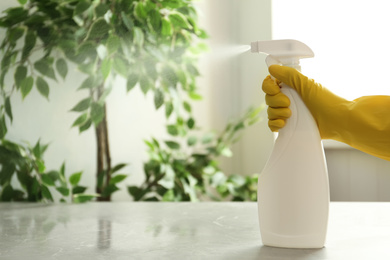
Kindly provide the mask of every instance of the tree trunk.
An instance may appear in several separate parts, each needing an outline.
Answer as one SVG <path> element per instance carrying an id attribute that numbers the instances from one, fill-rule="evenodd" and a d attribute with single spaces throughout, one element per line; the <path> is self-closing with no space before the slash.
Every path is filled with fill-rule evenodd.
<path id="1" fill-rule="evenodd" d="M 97 148 L 97 169 L 96 178 L 97 176 L 96 193 L 102 195 L 96 200 L 101 201 L 111 201 L 111 195 L 108 193 L 104 194 L 105 189 L 109 184 L 111 176 L 111 158 L 109 145 L 109 141 L 107 121 L 106 104 L 104 104 L 104 117 L 102 121 L 95 127 L 96 134 Z M 97 95 L 99 100 L 101 96 L 103 87 L 99 87 Z"/>

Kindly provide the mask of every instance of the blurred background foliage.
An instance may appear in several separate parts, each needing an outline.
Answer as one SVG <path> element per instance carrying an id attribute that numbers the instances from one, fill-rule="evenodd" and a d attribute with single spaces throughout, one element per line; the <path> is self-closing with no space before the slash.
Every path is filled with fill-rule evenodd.
<path id="1" fill-rule="evenodd" d="M 18 0 L 20 6 L 7 9 L 0 17 L 0 26 L 6 29 L 6 37 L 1 41 L 0 86 L 0 130 L 1 146 L 0 161 L 1 167 L 0 186 L 1 200 L 27 200 L 32 201 L 53 200 L 50 191 L 55 189 L 64 197 L 70 196 L 70 201 L 86 201 L 94 198 L 109 201 L 113 193 L 119 190 L 117 184 L 125 180 L 128 174 L 118 173 L 127 163 L 111 165 L 111 155 L 108 131 L 106 99 L 115 85 L 115 79 L 119 77 L 125 80 L 127 93 L 138 86 L 144 94 L 153 92 L 155 109 L 165 109 L 167 132 L 173 139 L 145 141 L 149 150 L 150 159 L 145 164 L 145 184 L 128 187 L 129 194 L 136 200 L 195 201 L 201 197 L 211 199 L 256 200 L 254 189 L 257 177 L 225 176 L 218 167 L 216 159 L 220 156 L 231 156 L 230 146 L 235 142 L 240 131 L 258 121 L 258 114 L 261 108 L 248 110 L 237 122 L 228 124 L 220 134 L 208 135 L 200 140 L 193 134 L 200 131 L 192 112 L 192 102 L 202 99 L 198 92 L 196 80 L 200 75 L 197 66 L 199 56 L 208 49 L 204 41 L 209 36 L 198 24 L 198 14 L 193 0 Z M 69 178 L 65 178 L 65 163 L 58 170 L 46 171 L 43 155 L 47 147 L 39 142 L 33 147 L 12 142 L 6 138 L 7 130 L 13 119 L 11 96 L 18 94 L 25 98 L 35 86 L 44 99 L 49 99 L 53 82 L 66 81 L 69 69 L 77 66 L 81 79 L 79 89 L 86 96 L 76 102 L 72 108 L 65 108 L 79 114 L 71 127 L 77 127 L 80 133 L 92 127 L 96 130 L 97 157 L 95 194 L 84 194 L 86 187 L 77 186 L 83 172 L 72 174 Z M 15 174 L 20 188 L 14 188 L 11 180 Z M 6 84 L 7 77 L 12 79 L 12 84 Z"/>

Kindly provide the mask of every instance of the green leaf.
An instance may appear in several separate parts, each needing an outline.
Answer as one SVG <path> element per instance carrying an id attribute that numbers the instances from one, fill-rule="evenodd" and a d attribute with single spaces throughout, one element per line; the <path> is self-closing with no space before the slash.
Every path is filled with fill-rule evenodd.
<path id="1" fill-rule="evenodd" d="M 63 187 L 56 187 L 56 189 L 61 195 L 66 197 L 69 196 L 70 192 L 69 188 Z"/>
<path id="2" fill-rule="evenodd" d="M 212 186 L 216 187 L 221 185 L 225 184 L 225 183 L 227 179 L 224 173 L 220 171 L 217 172 L 212 176 L 211 181 Z"/>
<path id="3" fill-rule="evenodd" d="M 78 65 L 78 69 L 82 72 L 89 75 L 95 74 L 96 68 L 96 63 L 94 62 L 89 62 L 85 63 Z"/>
<path id="4" fill-rule="evenodd" d="M 141 28 L 137 27 L 134 27 L 133 34 L 134 32 L 134 44 L 138 45 L 138 46 L 142 47 L 144 42 L 144 34 Z"/>
<path id="5" fill-rule="evenodd" d="M 106 178 L 106 175 L 107 171 L 105 170 L 103 170 L 99 172 L 97 178 L 97 184 L 96 186 L 100 188 L 103 188 L 103 184 Z"/>
<path id="6" fill-rule="evenodd" d="M 177 136 L 179 133 L 178 129 L 176 125 L 168 125 L 167 128 L 168 133 L 173 136 Z"/>
<path id="7" fill-rule="evenodd" d="M 82 83 L 78 89 L 90 89 L 95 87 L 95 76 L 92 75 L 92 76 L 87 77 Z"/>
<path id="8" fill-rule="evenodd" d="M 129 31 L 133 30 L 134 25 L 132 20 L 122 11 L 121 14 L 122 20 L 126 27 Z"/>
<path id="9" fill-rule="evenodd" d="M 178 70 L 176 71 L 177 79 L 183 87 L 185 90 L 187 86 L 187 77 L 186 73 L 182 70 Z"/>
<path id="10" fill-rule="evenodd" d="M 8 19 L 6 21 L 6 25 L 7 27 L 11 27 L 16 24 L 23 21 L 27 18 L 28 14 L 28 12 L 26 9 L 25 11 L 23 7 L 18 7 L 14 8 L 10 8 L 5 10 L 4 12 L 8 14 L 7 15 Z"/>
<path id="11" fill-rule="evenodd" d="M 22 80 L 21 85 L 20 87 L 23 99 L 29 94 L 32 88 L 34 83 L 34 79 L 30 76 Z"/>
<path id="12" fill-rule="evenodd" d="M 87 189 L 87 187 L 81 186 L 76 186 L 72 188 L 72 192 L 73 194 L 77 194 L 84 193 Z"/>
<path id="13" fill-rule="evenodd" d="M 10 98 L 9 96 L 5 98 L 5 111 L 9 118 L 11 122 L 13 121 L 13 117 L 11 105 Z"/>
<path id="14" fill-rule="evenodd" d="M 42 77 L 38 76 L 36 82 L 36 86 L 41 95 L 47 98 L 48 100 L 49 92 L 49 86 L 48 84 Z"/>
<path id="15" fill-rule="evenodd" d="M 15 28 L 13 28 L 9 29 L 9 33 L 8 40 L 12 43 L 16 43 L 18 39 L 20 39 L 23 35 L 25 30 L 23 29 L 25 28 L 17 27 Z"/>
<path id="16" fill-rule="evenodd" d="M 87 59 L 91 60 L 89 61 L 94 61 L 97 55 L 96 46 L 97 45 L 93 42 L 88 41 L 83 43 L 78 47 L 77 54 L 76 54 L 81 61 L 85 61 Z"/>
<path id="17" fill-rule="evenodd" d="M 4 187 L 2 187 L 1 195 L 0 197 L 0 201 L 11 201 L 13 197 L 13 193 L 14 191 L 11 185 L 9 184 Z"/>
<path id="18" fill-rule="evenodd" d="M 24 66 L 21 65 L 16 68 L 14 76 L 16 87 L 19 89 L 21 85 L 21 82 L 26 78 L 27 74 L 27 68 Z"/>
<path id="19" fill-rule="evenodd" d="M 146 193 L 147 192 L 142 189 L 136 186 L 128 186 L 128 191 L 131 196 L 132 196 L 135 201 L 138 201 L 142 199 L 142 198 Z"/>
<path id="20" fill-rule="evenodd" d="M 107 40 L 106 46 L 107 48 L 108 54 L 110 55 L 114 53 L 119 49 L 120 45 L 120 38 L 115 35 L 110 35 L 110 36 Z"/>
<path id="21" fill-rule="evenodd" d="M 90 119 L 89 118 L 86 122 L 79 127 L 79 131 L 80 133 L 89 129 L 92 124 L 92 120 Z"/>
<path id="22" fill-rule="evenodd" d="M 102 75 L 104 79 L 108 79 L 106 78 L 110 75 L 113 62 L 112 63 L 112 59 L 107 58 L 103 60 L 101 64 L 101 68 L 100 68 Z"/>
<path id="23" fill-rule="evenodd" d="M 173 111 L 173 106 L 172 102 L 166 102 L 165 107 L 165 115 L 167 119 L 169 118 Z"/>
<path id="24" fill-rule="evenodd" d="M 124 163 L 120 164 L 118 164 L 113 168 L 111 170 L 111 174 L 113 174 L 126 166 L 128 165 Z"/>
<path id="25" fill-rule="evenodd" d="M 27 0 L 18 0 L 18 1 L 21 5 L 25 5 L 27 2 Z"/>
<path id="26" fill-rule="evenodd" d="M 183 104 L 184 109 L 188 112 L 191 112 L 191 106 L 188 102 L 184 101 Z"/>
<path id="27" fill-rule="evenodd" d="M 34 68 L 43 75 L 55 80 L 56 80 L 55 73 L 51 63 L 48 59 L 44 58 L 34 63 Z"/>
<path id="28" fill-rule="evenodd" d="M 69 181 L 70 183 L 73 187 L 78 185 L 79 182 L 81 178 L 82 174 L 82 172 L 77 172 L 73 174 L 69 177 Z"/>
<path id="29" fill-rule="evenodd" d="M 73 202 L 78 203 L 84 203 L 93 199 L 97 197 L 99 197 L 99 195 L 97 194 L 75 194 L 73 198 Z"/>
<path id="30" fill-rule="evenodd" d="M 47 175 L 49 175 L 49 176 L 54 182 L 58 180 L 60 180 L 60 173 L 58 171 L 52 170 L 48 172 Z"/>
<path id="31" fill-rule="evenodd" d="M 102 18 L 98 18 L 92 25 L 89 31 L 88 35 L 88 39 L 92 39 L 99 38 L 106 36 L 107 36 L 108 33 L 110 29 L 110 27 L 107 23 L 103 17 Z"/>
<path id="32" fill-rule="evenodd" d="M 172 34 L 172 25 L 170 21 L 165 18 L 162 19 L 161 34 L 164 36 L 171 36 Z"/>
<path id="33" fill-rule="evenodd" d="M 187 122 L 187 126 L 191 129 L 194 127 L 195 123 L 194 119 L 192 118 L 190 118 Z"/>
<path id="34" fill-rule="evenodd" d="M 190 147 L 191 146 L 195 145 L 197 141 L 197 137 L 194 136 L 190 136 L 187 141 L 187 143 Z"/>
<path id="35" fill-rule="evenodd" d="M 74 122 L 72 125 L 72 127 L 81 125 L 86 122 L 88 118 L 88 114 L 87 113 L 83 113 L 85 114 L 80 115 Z"/>
<path id="36" fill-rule="evenodd" d="M 189 97 L 194 100 L 202 100 L 202 96 L 196 93 L 192 92 L 190 94 L 189 92 Z"/>
<path id="37" fill-rule="evenodd" d="M 188 22 L 186 18 L 183 14 L 179 13 L 171 13 L 168 17 L 171 22 L 175 27 L 187 29 L 191 29 L 191 25 Z"/>
<path id="38" fill-rule="evenodd" d="M 244 129 L 245 128 L 245 124 L 244 126 L 243 122 L 239 122 L 236 126 L 235 124 L 234 131 L 239 131 L 237 130 Z"/>
<path id="39" fill-rule="evenodd" d="M 153 83 L 149 77 L 144 76 L 140 78 L 140 81 L 139 81 L 142 92 L 145 94 L 153 87 Z"/>
<path id="40" fill-rule="evenodd" d="M 154 145 L 150 142 L 146 140 L 144 140 L 144 142 L 150 149 L 150 150 L 154 151 Z"/>
<path id="41" fill-rule="evenodd" d="M 43 183 L 48 186 L 55 186 L 55 183 L 51 176 L 47 174 L 41 174 L 41 178 Z"/>
<path id="42" fill-rule="evenodd" d="M 154 138 L 152 138 L 153 142 L 154 145 L 158 148 L 160 148 L 159 142 Z"/>
<path id="43" fill-rule="evenodd" d="M 53 198 L 50 191 L 46 185 L 41 185 L 41 188 L 42 196 L 50 201 L 53 201 Z"/>
<path id="44" fill-rule="evenodd" d="M 127 78 L 128 73 L 128 69 L 129 67 L 126 61 L 123 59 L 119 57 L 117 57 L 113 59 L 113 67 L 116 72 L 122 76 L 126 78 Z"/>
<path id="45" fill-rule="evenodd" d="M 169 84 L 173 86 L 177 86 L 176 85 L 178 81 L 178 78 L 174 69 L 170 66 L 164 66 L 162 70 L 162 72 L 161 77 Z"/>
<path id="46" fill-rule="evenodd" d="M 44 163 L 43 160 L 39 159 L 40 160 L 36 160 L 35 162 L 37 166 L 38 170 L 39 173 L 43 173 L 44 172 L 46 168 Z"/>
<path id="47" fill-rule="evenodd" d="M 38 140 L 36 144 L 32 150 L 33 153 L 35 157 L 39 159 L 40 157 L 41 159 L 41 151 L 40 144 L 40 140 Z"/>
<path id="48" fill-rule="evenodd" d="M 174 190 L 170 189 L 168 190 L 164 193 L 164 194 L 162 198 L 162 201 L 167 201 L 165 202 L 170 201 L 168 202 L 172 201 L 175 201 L 175 197 Z"/>
<path id="49" fill-rule="evenodd" d="M 119 190 L 119 189 L 115 184 L 111 184 L 111 182 L 109 185 L 104 188 L 102 193 L 101 196 L 104 197 L 108 197 L 113 193 Z"/>
<path id="50" fill-rule="evenodd" d="M 82 1 L 79 1 L 74 10 L 74 16 L 81 14 L 88 9 L 91 5 L 89 2 L 81 0 Z"/>
<path id="51" fill-rule="evenodd" d="M 16 169 L 16 167 L 12 162 L 10 163 L 4 163 L 0 171 L 0 186 L 4 186 L 5 184 L 10 183 Z M 4 153 L 8 153 L 7 149 Z M 2 151 L 1 153 L 3 153 Z"/>
<path id="52" fill-rule="evenodd" d="M 203 136 L 202 141 L 203 144 L 207 144 L 212 142 L 214 138 L 214 134 L 212 133 L 207 133 L 207 134 Z"/>
<path id="53" fill-rule="evenodd" d="M 186 65 L 188 72 L 192 73 L 191 74 L 191 75 L 196 76 L 200 76 L 200 74 L 198 70 L 193 64 L 190 63 Z"/>
<path id="54" fill-rule="evenodd" d="M 233 154 L 231 150 L 227 147 L 224 147 L 221 152 L 221 155 L 228 157 L 231 157 Z"/>
<path id="55" fill-rule="evenodd" d="M 66 61 L 62 58 L 61 58 L 56 61 L 56 68 L 58 72 L 61 76 L 64 80 L 68 72 L 68 67 Z"/>
<path id="56" fill-rule="evenodd" d="M 151 24 L 154 31 L 158 32 L 160 30 L 161 26 L 161 16 L 160 12 L 154 9 L 150 11 L 148 16 L 150 24 Z"/>
<path id="57" fill-rule="evenodd" d="M 155 108 L 156 110 L 160 108 L 164 103 L 164 94 L 160 89 L 156 89 L 154 92 L 154 100 Z"/>
<path id="58" fill-rule="evenodd" d="M 97 17 L 100 17 L 105 15 L 109 9 L 110 8 L 108 4 L 100 3 L 97 7 L 96 5 L 95 12 Z"/>
<path id="59" fill-rule="evenodd" d="M 30 193 L 32 192 L 33 184 L 32 186 L 33 180 L 33 178 L 32 177 L 27 174 L 29 173 L 17 171 L 16 173 L 17 175 L 17 179 L 20 183 L 23 188 L 31 187 L 30 188 L 32 189 L 28 192 Z"/>
<path id="60" fill-rule="evenodd" d="M 104 106 L 99 104 L 100 103 L 94 102 L 91 105 L 91 119 L 92 121 L 95 125 L 96 127 L 103 119 L 105 114 L 104 110 Z"/>
<path id="61" fill-rule="evenodd" d="M 108 86 L 110 87 L 104 88 L 103 92 L 100 97 L 98 101 L 96 102 L 99 103 L 100 105 L 104 105 L 105 103 L 105 101 L 108 96 L 111 92 L 112 90 L 112 86 Z"/>
<path id="62" fill-rule="evenodd" d="M 137 83 L 139 79 L 139 78 L 138 74 L 134 73 L 130 73 L 127 79 L 127 92 L 128 92 L 132 89 L 134 88 Z"/>
<path id="63" fill-rule="evenodd" d="M 127 178 L 127 175 L 123 174 L 119 174 L 114 176 L 110 179 L 110 184 L 116 184 L 123 181 L 123 180 Z"/>
<path id="64" fill-rule="evenodd" d="M 180 144 L 176 142 L 172 141 L 165 141 L 166 145 L 170 148 L 175 150 L 180 149 Z"/>
<path id="65" fill-rule="evenodd" d="M 158 184 L 162 186 L 167 189 L 171 189 L 174 188 L 175 184 L 174 182 L 175 180 L 175 172 L 170 165 L 167 165 L 164 176 L 161 180 L 158 181 Z"/>
<path id="66" fill-rule="evenodd" d="M 86 98 L 82 100 L 74 106 L 71 110 L 72 111 L 81 112 L 86 110 L 90 107 L 91 103 L 91 98 L 89 97 L 87 98 Z"/>
<path id="67" fill-rule="evenodd" d="M 142 20 L 146 18 L 147 17 L 147 13 L 145 9 L 144 3 L 140 1 L 140 2 L 137 3 L 135 7 L 135 15 L 138 19 Z"/>
<path id="68" fill-rule="evenodd" d="M 63 162 L 62 166 L 61 164 L 60 172 L 59 172 L 62 177 L 65 177 L 65 162 Z"/>
<path id="69" fill-rule="evenodd" d="M 13 192 L 13 200 L 16 201 L 24 201 L 25 193 L 24 191 L 18 189 L 14 189 Z"/>
<path id="70" fill-rule="evenodd" d="M 7 51 L 4 55 L 1 61 L 1 67 L 0 65 L 2 72 L 7 71 L 11 63 L 11 60 L 14 54 L 14 52 Z"/>
<path id="71" fill-rule="evenodd" d="M 27 183 L 31 185 L 31 192 L 28 193 L 30 193 L 36 197 L 39 195 L 40 189 L 40 185 L 37 179 L 37 177 L 34 177 L 29 179 L 32 179 L 32 185 L 31 182 Z M 26 175 L 28 176 L 27 178 L 31 176 Z"/>

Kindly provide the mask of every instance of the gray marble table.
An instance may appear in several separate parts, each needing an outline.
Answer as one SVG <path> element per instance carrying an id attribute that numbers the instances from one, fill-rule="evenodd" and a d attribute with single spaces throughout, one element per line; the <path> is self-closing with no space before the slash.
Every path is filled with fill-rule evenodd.
<path id="1" fill-rule="evenodd" d="M 64 204 L 32 204 L 0 203 L 0 259 L 118 259 L 275 259 L 390 259 L 390 203 L 347 203 L 341 202 L 331 203 L 327 242 L 325 248 L 313 250 L 272 248 L 262 245 L 258 224 L 256 203 L 223 202 L 219 203 L 206 202 L 198 203 L 146 203 L 118 202 L 112 203 Z"/>

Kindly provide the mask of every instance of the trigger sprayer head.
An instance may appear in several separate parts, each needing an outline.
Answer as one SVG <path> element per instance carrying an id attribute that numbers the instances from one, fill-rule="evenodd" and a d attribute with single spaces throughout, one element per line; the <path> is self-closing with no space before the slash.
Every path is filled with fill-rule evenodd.
<path id="1" fill-rule="evenodd" d="M 251 43 L 251 53 L 263 53 L 268 54 L 266 61 L 268 66 L 275 64 L 279 64 L 295 68 L 300 70 L 299 61 L 300 59 L 314 57 L 314 53 L 308 46 L 301 42 L 296 40 L 272 40 L 268 41 L 257 41 Z"/>

